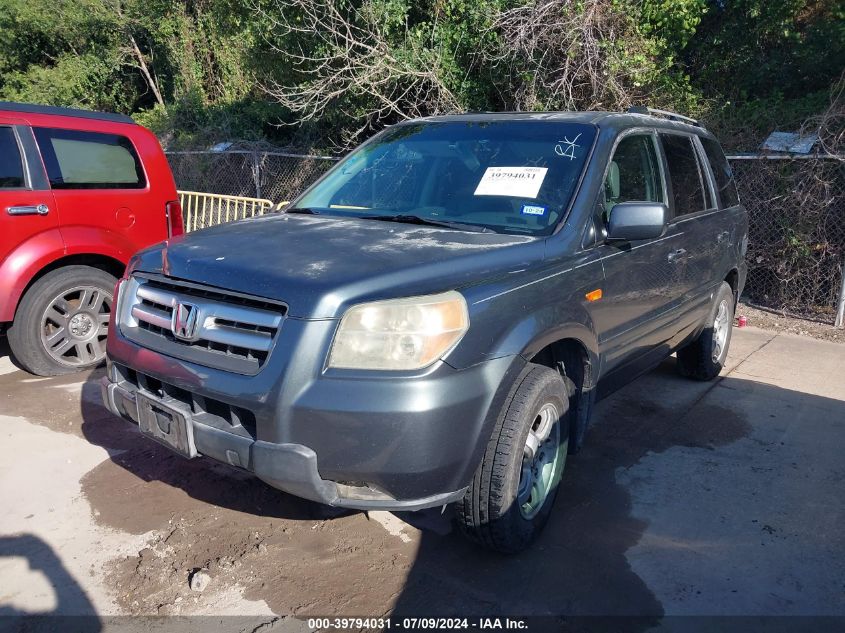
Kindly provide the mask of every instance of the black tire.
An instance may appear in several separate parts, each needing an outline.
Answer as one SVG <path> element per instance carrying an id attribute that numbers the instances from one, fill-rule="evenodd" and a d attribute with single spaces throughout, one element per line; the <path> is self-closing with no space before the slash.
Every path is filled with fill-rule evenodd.
<path id="1" fill-rule="evenodd" d="M 509 400 L 504 405 L 482 460 L 463 499 L 456 504 L 456 519 L 461 532 L 484 547 L 503 553 L 517 553 L 527 548 L 537 537 L 548 520 L 565 463 L 569 441 L 569 397 L 566 384 L 559 372 L 544 366 L 532 365 Z M 553 422 L 557 427 L 556 437 L 552 430 L 548 439 L 534 454 L 543 455 L 543 447 L 556 451 L 557 457 L 550 471 L 551 486 L 541 504 L 537 504 L 533 514 L 525 513 L 526 506 L 518 504 L 517 497 L 521 483 L 525 483 L 523 460 L 529 433 L 537 424 L 541 411 L 549 411 L 546 406 L 552 406 L 557 414 Z"/>
<path id="2" fill-rule="evenodd" d="M 56 269 L 44 275 L 28 289 L 19 304 L 13 322 L 8 331 L 8 340 L 14 358 L 26 371 L 41 376 L 54 376 L 88 369 L 102 363 L 105 357 L 105 337 L 102 326 L 110 311 L 116 278 L 102 270 L 87 266 L 73 265 Z M 65 318 L 62 325 L 46 312 L 53 305 L 64 306 L 52 314 Z M 65 338 L 50 338 L 62 336 L 61 328 L 65 329 Z M 89 305 L 82 305 L 84 297 Z M 70 345 L 66 351 L 61 351 L 66 345 Z"/>
<path id="3" fill-rule="evenodd" d="M 733 292 L 729 284 L 724 281 L 716 292 L 714 301 L 704 328 L 700 335 L 692 342 L 677 352 L 677 369 L 682 376 L 701 381 L 708 381 L 718 376 L 725 364 L 730 344 L 733 326 L 735 303 Z M 725 310 L 723 317 L 725 321 L 724 341 L 718 349 L 716 342 L 716 321 L 723 305 Z"/>

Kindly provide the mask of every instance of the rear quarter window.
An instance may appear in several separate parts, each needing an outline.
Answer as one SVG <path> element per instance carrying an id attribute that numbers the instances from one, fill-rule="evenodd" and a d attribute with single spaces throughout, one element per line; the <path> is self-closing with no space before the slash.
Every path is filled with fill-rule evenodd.
<path id="1" fill-rule="evenodd" d="M 147 185 L 140 160 L 130 140 L 125 136 L 93 132 L 47 128 L 35 128 L 34 132 L 44 159 L 51 187 L 55 189 L 142 189 Z"/>
<path id="2" fill-rule="evenodd" d="M 717 190 L 723 207 L 730 207 L 740 204 L 734 177 L 729 163 L 718 142 L 712 139 L 706 138 L 700 138 L 713 173 Z"/>

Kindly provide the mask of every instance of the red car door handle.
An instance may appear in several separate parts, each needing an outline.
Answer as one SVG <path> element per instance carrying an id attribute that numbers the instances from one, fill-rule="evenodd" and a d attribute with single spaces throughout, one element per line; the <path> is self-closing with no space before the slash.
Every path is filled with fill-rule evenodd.
<path id="1" fill-rule="evenodd" d="M 25 215 L 47 215 L 49 212 L 49 207 L 45 204 L 32 205 L 12 206 L 6 208 L 8 215 L 16 216 Z"/>
<path id="2" fill-rule="evenodd" d="M 679 261 L 683 259 L 687 251 L 684 249 L 678 249 L 668 254 L 668 259 L 669 263 L 674 263 Z"/>

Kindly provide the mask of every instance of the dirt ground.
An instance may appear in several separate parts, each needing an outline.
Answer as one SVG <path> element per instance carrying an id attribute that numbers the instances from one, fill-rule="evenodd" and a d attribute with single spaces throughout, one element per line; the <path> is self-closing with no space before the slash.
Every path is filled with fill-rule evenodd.
<path id="1" fill-rule="evenodd" d="M 803 319 L 766 309 L 762 309 L 740 302 L 736 312 L 737 316 L 743 315 L 747 317 L 748 325 L 779 333 L 785 333 L 811 337 L 821 340 L 825 340 L 833 342 L 845 343 L 845 328 L 837 328 L 832 325 L 833 320 L 828 318 L 826 323 L 820 320 Z"/>
<path id="2" fill-rule="evenodd" d="M 693 383 L 677 377 L 670 361 L 598 405 L 585 448 L 570 460 L 548 528 L 534 549 L 515 557 L 496 556 L 465 542 L 452 530 L 449 513 L 341 513 L 280 493 L 239 471 L 206 459 L 185 460 L 143 437 L 131 425 L 110 415 L 100 404 L 99 371 L 86 375 L 40 380 L 15 369 L 0 347 L 0 424 L 6 456 L 0 466 L 0 589 L 0 614 L 250 615 L 270 624 L 280 617 L 420 614 L 463 615 L 637 615 L 657 619 L 665 615 L 845 615 L 844 451 L 845 447 L 845 380 L 845 348 L 838 345 L 749 328 L 735 330 L 728 370 L 714 383 Z M 190 577 L 205 569 L 211 580 L 203 592 L 191 590 Z"/>

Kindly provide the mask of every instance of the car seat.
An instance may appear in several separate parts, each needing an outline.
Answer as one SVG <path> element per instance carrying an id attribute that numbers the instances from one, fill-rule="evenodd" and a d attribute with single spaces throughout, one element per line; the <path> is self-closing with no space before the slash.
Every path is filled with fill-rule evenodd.
<path id="1" fill-rule="evenodd" d="M 609 167 L 604 186 L 604 209 L 605 221 L 609 220 L 611 211 L 617 202 L 620 196 L 620 170 L 616 161 L 611 161 Z"/>

